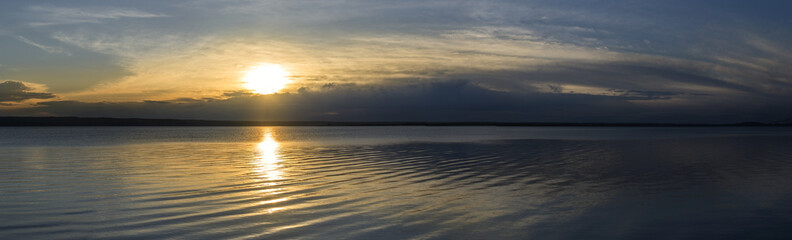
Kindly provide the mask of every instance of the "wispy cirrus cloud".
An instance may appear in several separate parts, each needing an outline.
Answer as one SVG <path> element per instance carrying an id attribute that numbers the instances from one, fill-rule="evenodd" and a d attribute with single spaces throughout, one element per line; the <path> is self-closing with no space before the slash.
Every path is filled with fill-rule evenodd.
<path id="1" fill-rule="evenodd" d="M 54 54 L 59 54 L 70 55 L 72 54 L 68 51 L 58 47 L 49 46 L 37 43 L 25 37 L 21 36 L 17 36 L 17 39 L 22 42 L 40 49 L 46 52 Z"/>
<path id="2" fill-rule="evenodd" d="M 152 18 L 167 17 L 167 15 L 146 12 L 134 9 L 122 8 L 72 8 L 48 6 L 32 6 L 27 9 L 42 18 L 38 21 L 29 23 L 29 25 L 36 27 L 44 26 L 61 25 L 81 23 L 98 23 L 104 20 L 109 20 L 127 18 Z"/>

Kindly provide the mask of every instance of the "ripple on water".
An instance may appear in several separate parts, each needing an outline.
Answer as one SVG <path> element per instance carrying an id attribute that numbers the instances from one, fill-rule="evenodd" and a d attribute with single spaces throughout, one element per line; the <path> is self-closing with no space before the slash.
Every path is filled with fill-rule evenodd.
<path id="1" fill-rule="evenodd" d="M 421 142 L 375 145 L 335 145 L 321 146 L 277 142 L 277 134 L 263 132 L 261 142 L 163 142 L 101 146 L 5 148 L 0 166 L 0 238 L 49 239 L 72 238 L 175 238 L 198 239 L 235 238 L 355 238 L 359 239 L 406 238 L 633 238 L 652 234 L 680 238 L 762 232 L 773 232 L 768 237 L 792 236 L 784 227 L 792 223 L 792 209 L 785 204 L 792 200 L 791 181 L 792 138 L 779 136 L 725 137 L 685 139 L 601 140 L 511 140 L 464 143 Z"/>

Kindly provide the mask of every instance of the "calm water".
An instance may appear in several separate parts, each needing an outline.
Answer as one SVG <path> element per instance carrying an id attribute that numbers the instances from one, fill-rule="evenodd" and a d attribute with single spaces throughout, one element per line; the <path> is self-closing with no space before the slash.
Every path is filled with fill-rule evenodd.
<path id="1" fill-rule="evenodd" d="M 666 128 L 348 127 L 50 127 L 46 128 L 0 128 L 0 239 L 288 239 L 689 239 L 792 239 L 792 128 Z"/>

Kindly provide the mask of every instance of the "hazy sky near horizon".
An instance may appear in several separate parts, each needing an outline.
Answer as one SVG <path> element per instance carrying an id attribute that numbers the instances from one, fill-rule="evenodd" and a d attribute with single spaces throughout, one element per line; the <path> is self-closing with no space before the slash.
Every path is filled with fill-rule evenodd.
<path id="1" fill-rule="evenodd" d="M 269 120 L 414 121 L 520 121 L 703 122 L 770 121 L 792 118 L 792 18 L 790 1 L 680 1 L 603 0 L 469 1 L 380 1 L 376 0 L 272 1 L 234 0 L 160 1 L 12 1 L 0 1 L 0 115 L 31 115 Z M 277 94 L 258 95 L 243 85 L 246 74 L 262 64 L 277 64 L 287 71 L 291 82 Z"/>

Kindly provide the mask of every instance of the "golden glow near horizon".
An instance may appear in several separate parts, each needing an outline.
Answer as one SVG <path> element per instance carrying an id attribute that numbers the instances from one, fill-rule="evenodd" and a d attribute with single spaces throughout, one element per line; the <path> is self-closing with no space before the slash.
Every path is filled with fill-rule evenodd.
<path id="1" fill-rule="evenodd" d="M 265 63 L 254 67 L 246 73 L 246 74 L 242 79 L 244 83 L 243 86 L 248 89 L 259 94 L 269 94 L 276 93 L 284 88 L 287 84 L 291 82 L 290 73 L 281 66 L 277 64 L 271 64 Z"/>

